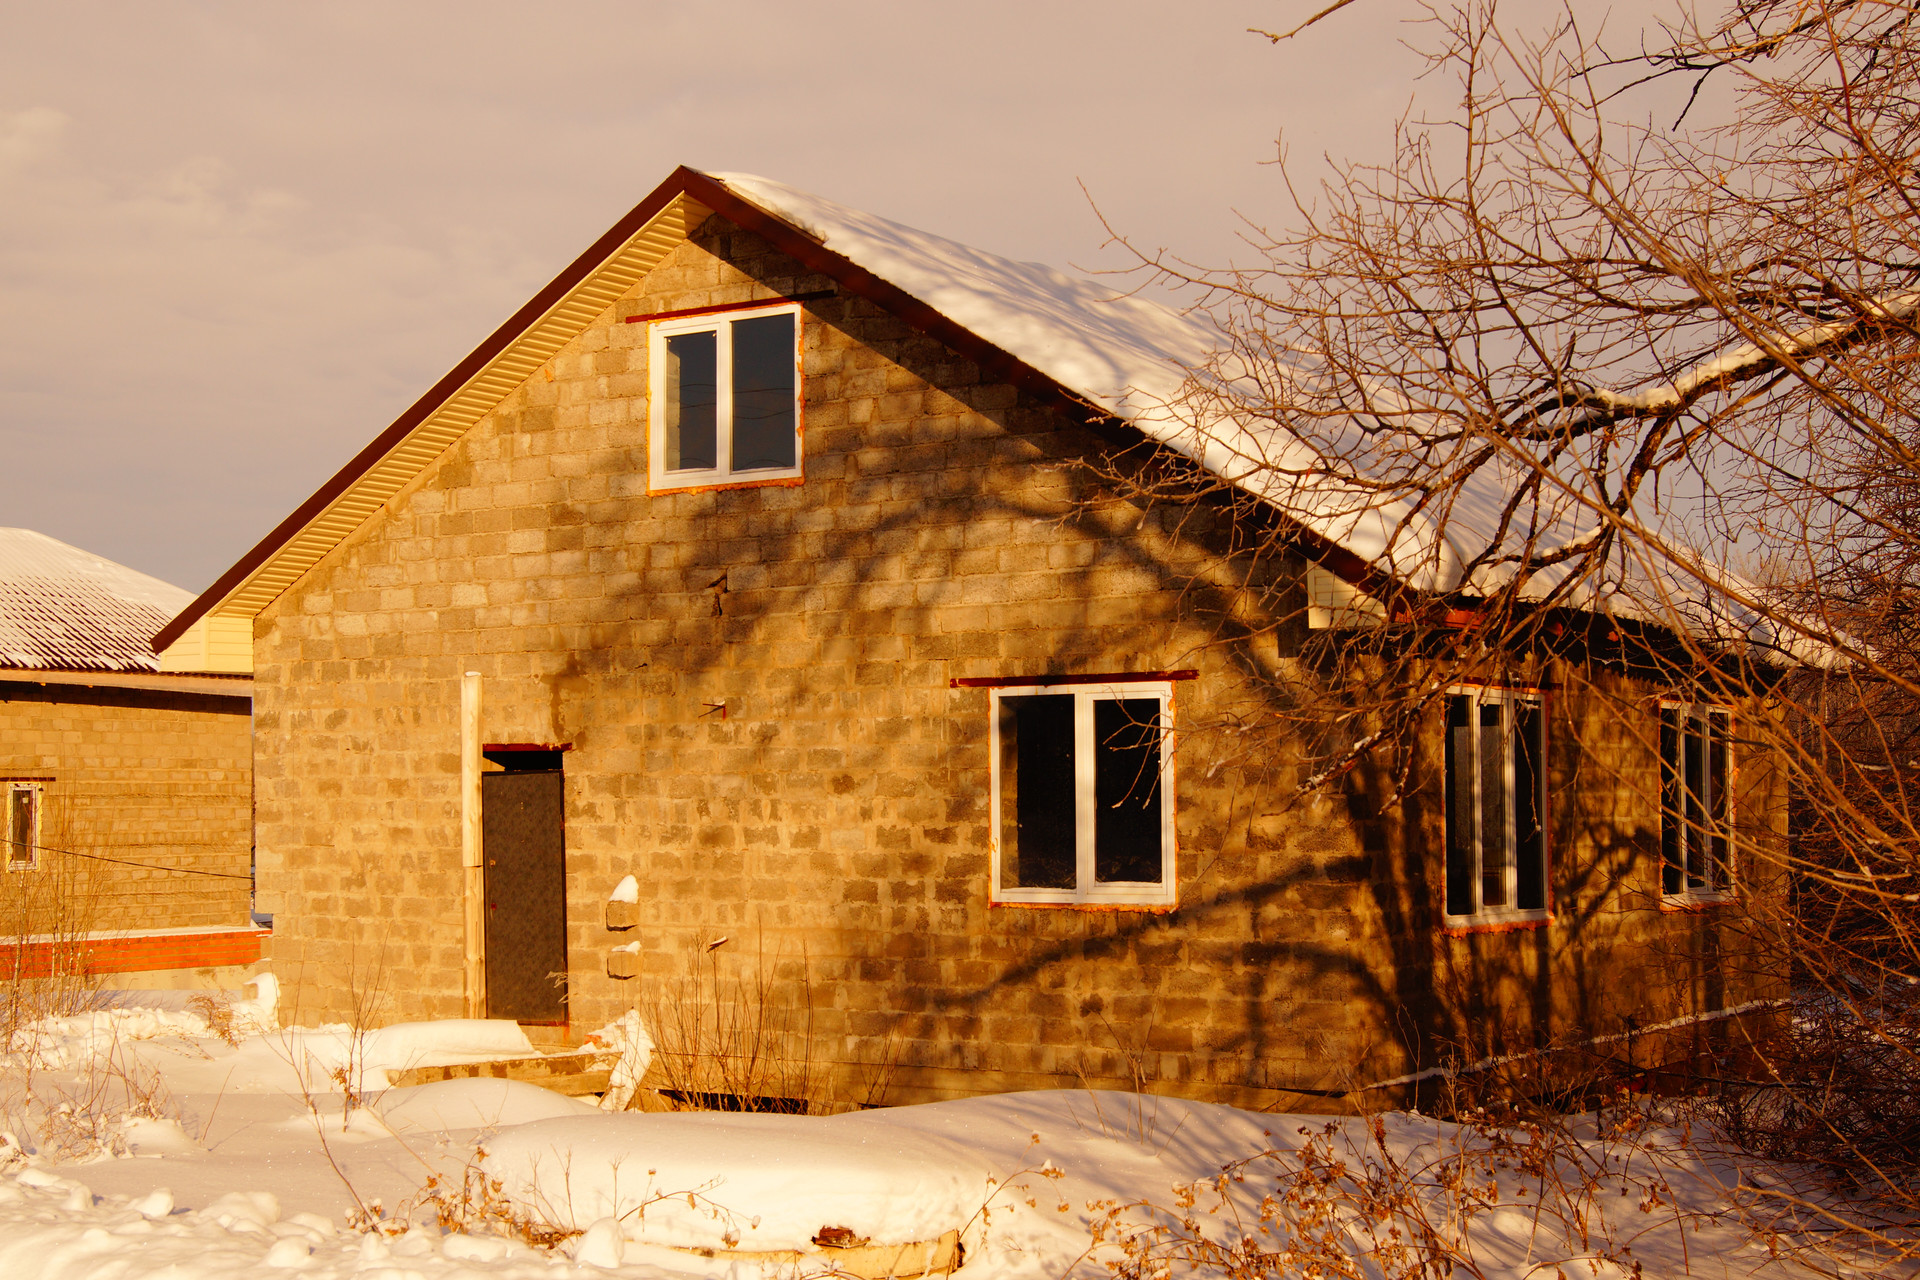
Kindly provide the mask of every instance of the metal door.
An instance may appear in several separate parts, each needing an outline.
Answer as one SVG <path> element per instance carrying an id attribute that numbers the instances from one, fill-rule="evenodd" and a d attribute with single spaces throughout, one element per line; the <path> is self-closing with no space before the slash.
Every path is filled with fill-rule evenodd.
<path id="1" fill-rule="evenodd" d="M 486 905 L 485 950 L 488 1016 L 530 1023 L 566 1023 L 567 968 L 563 773 L 556 770 L 489 773 L 482 775 L 482 815 Z"/>

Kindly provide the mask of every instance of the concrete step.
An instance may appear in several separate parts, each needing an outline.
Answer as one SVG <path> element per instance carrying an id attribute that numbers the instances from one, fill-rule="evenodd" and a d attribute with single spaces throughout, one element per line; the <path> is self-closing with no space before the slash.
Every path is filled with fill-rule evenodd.
<path id="1" fill-rule="evenodd" d="M 565 1094 L 576 1096 L 606 1092 L 610 1085 L 612 1056 L 603 1052 L 578 1052 L 437 1066 L 427 1066 L 387 1072 L 393 1087 L 406 1087 L 447 1080 L 475 1078 L 501 1078 L 519 1080 Z"/>

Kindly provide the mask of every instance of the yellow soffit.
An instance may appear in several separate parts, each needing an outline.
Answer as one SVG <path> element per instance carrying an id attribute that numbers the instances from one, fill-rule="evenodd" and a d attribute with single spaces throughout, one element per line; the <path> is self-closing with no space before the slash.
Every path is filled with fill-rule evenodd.
<path id="1" fill-rule="evenodd" d="M 439 405 L 226 596 L 210 613 L 252 618 L 355 531 L 484 416 L 488 414 L 678 246 L 711 212 L 684 195 L 673 200 Z"/>

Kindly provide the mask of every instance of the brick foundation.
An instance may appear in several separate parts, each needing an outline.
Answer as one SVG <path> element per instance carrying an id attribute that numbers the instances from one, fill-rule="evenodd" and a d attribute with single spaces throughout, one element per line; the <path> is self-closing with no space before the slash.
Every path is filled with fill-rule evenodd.
<path id="1" fill-rule="evenodd" d="M 250 928 L 231 930 L 181 930 L 141 935 L 116 935 L 83 937 L 59 942 L 0 940 L 0 980 L 41 978 L 62 969 L 72 970 L 76 959 L 80 970 L 89 975 L 101 975 L 246 966 L 256 962 L 262 957 L 264 941 L 272 936 L 270 930 Z"/>

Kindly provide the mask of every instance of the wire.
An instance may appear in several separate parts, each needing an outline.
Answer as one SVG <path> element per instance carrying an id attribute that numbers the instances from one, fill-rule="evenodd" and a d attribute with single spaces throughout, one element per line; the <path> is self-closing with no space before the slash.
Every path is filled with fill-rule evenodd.
<path id="1" fill-rule="evenodd" d="M 203 870 L 193 868 L 171 867 L 128 860 L 35 844 L 27 845 L 37 852 L 50 852 L 81 858 L 151 870 L 181 874 L 252 881 L 253 876 Z M 19 844 L 14 841 L 6 841 L 7 844 Z"/>

